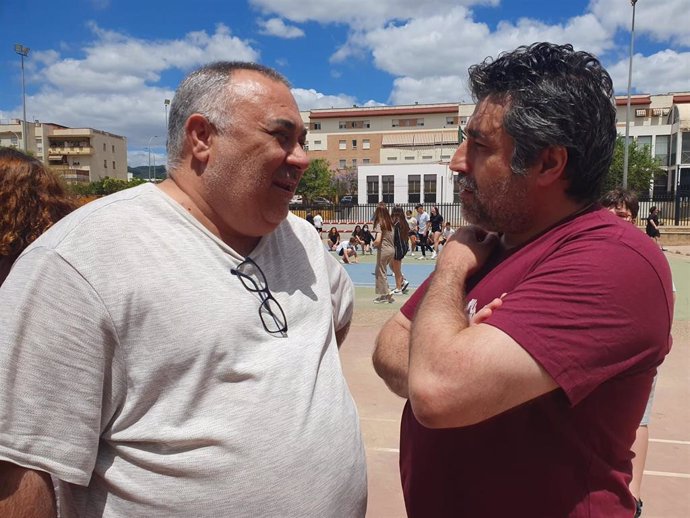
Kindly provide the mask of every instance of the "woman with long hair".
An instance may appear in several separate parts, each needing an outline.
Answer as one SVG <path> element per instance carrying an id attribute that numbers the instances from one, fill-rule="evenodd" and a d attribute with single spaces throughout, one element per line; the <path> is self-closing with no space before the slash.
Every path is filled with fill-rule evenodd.
<path id="1" fill-rule="evenodd" d="M 371 256 L 373 254 L 372 249 L 372 243 L 374 238 L 369 228 L 369 225 L 365 223 L 362 228 L 362 237 L 361 237 L 363 244 L 363 255 L 368 252 Z"/>
<path id="2" fill-rule="evenodd" d="M 338 247 L 340 243 L 340 235 L 336 227 L 332 227 L 328 233 L 328 246 L 330 251 L 335 251 Z"/>
<path id="3" fill-rule="evenodd" d="M 393 294 L 404 294 L 407 290 L 409 283 L 404 277 L 402 273 L 402 260 L 408 252 L 408 240 L 410 228 L 402 208 L 397 206 L 392 209 L 391 217 L 394 230 L 394 257 L 391 264 L 395 279 L 396 287 L 393 291 Z"/>
<path id="4" fill-rule="evenodd" d="M 432 259 L 437 258 L 439 244 L 442 235 L 443 225 L 444 220 L 442 215 L 440 214 L 437 206 L 432 206 L 430 213 L 430 219 L 431 229 L 429 234 L 429 238 L 433 247 Z"/>
<path id="5" fill-rule="evenodd" d="M 375 292 L 377 296 L 374 300 L 374 303 L 392 303 L 394 300 L 387 281 L 387 270 L 394 257 L 394 236 L 393 225 L 389 211 L 384 205 L 379 204 L 376 209 L 374 216 L 374 229 L 377 234 L 373 245 L 377 248 L 376 269 L 376 285 Z"/>
<path id="6" fill-rule="evenodd" d="M 25 248 L 56 222 L 76 208 L 76 203 L 68 194 L 56 176 L 38 160 L 12 148 L 0 148 L 0 285 L 5 280 L 13 263 Z"/>

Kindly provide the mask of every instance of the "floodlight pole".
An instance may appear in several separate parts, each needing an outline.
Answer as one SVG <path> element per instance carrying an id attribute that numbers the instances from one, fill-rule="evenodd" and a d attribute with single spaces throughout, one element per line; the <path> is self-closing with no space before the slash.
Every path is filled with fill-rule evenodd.
<path id="1" fill-rule="evenodd" d="M 631 34 L 630 49 L 627 93 L 627 100 L 625 132 L 624 151 L 623 174 L 622 187 L 627 190 L 628 176 L 629 154 L 629 139 L 631 108 L 631 87 L 632 71 L 634 47 L 635 6 L 638 0 L 631 0 L 632 9 L 632 17 Z"/>
<path id="2" fill-rule="evenodd" d="M 157 138 L 159 138 L 158 137 L 154 135 L 149 138 L 148 143 L 148 175 L 149 181 L 150 183 L 152 179 L 151 176 L 151 143 L 152 139 Z"/>
<path id="3" fill-rule="evenodd" d="M 23 108 L 22 131 L 22 143 L 23 151 L 27 152 L 28 145 L 27 134 L 26 111 L 25 88 L 24 61 L 24 57 L 28 56 L 30 49 L 25 47 L 21 44 L 15 44 L 14 49 L 17 54 L 21 57 L 22 90 Z"/>

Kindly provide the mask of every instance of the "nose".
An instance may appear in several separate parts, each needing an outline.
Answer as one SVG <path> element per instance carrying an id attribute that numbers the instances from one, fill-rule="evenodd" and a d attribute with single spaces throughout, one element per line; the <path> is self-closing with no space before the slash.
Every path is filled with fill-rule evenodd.
<path id="1" fill-rule="evenodd" d="M 290 153 L 287 158 L 287 163 L 298 169 L 302 173 L 308 166 L 310 161 L 303 147 L 297 142 L 294 147 Z"/>
<path id="2" fill-rule="evenodd" d="M 467 168 L 467 141 L 463 141 L 457 149 L 452 158 L 449 164 L 449 168 L 453 171 L 464 175 L 468 173 Z"/>

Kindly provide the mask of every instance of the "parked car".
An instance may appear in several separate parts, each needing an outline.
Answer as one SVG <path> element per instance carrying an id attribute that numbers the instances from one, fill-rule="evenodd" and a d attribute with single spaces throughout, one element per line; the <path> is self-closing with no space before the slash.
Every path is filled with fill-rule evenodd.
<path id="1" fill-rule="evenodd" d="M 353 205 L 357 204 L 356 196 L 350 195 L 344 195 L 340 200 L 340 204 L 343 205 Z"/>
<path id="2" fill-rule="evenodd" d="M 317 196 L 318 197 L 314 197 L 311 201 L 311 204 L 317 206 L 331 206 L 332 202 L 327 199 L 323 197 Z"/>
<path id="3" fill-rule="evenodd" d="M 302 204 L 303 202 L 303 196 L 301 195 L 293 195 L 293 196 L 291 199 L 290 204 Z"/>

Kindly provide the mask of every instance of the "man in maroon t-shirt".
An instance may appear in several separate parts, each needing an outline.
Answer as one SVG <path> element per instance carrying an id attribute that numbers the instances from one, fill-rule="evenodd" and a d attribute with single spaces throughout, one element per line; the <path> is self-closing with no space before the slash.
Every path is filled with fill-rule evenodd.
<path id="1" fill-rule="evenodd" d="M 596 205 L 601 183 L 609 168 L 616 135 L 611 78 L 594 56 L 571 48 L 539 42 L 470 68 L 470 83 L 478 104 L 466 128 L 467 137 L 451 160 L 450 168 L 459 174 L 464 217 L 477 226 L 459 229 L 445 246 L 433 274 L 380 331 L 373 360 L 377 372 L 394 392 L 408 399 L 402 418 L 400 466 L 407 513 L 413 517 L 632 517 L 636 506 L 629 491 L 631 447 L 657 368 L 669 350 L 673 306 L 670 271 L 659 250 L 635 228 Z M 481 323 L 471 324 L 479 311 Z"/>

